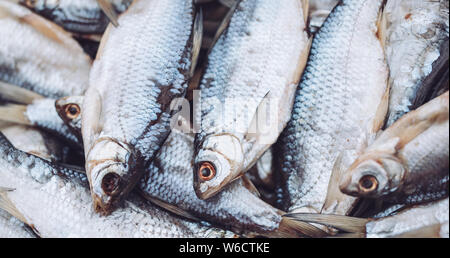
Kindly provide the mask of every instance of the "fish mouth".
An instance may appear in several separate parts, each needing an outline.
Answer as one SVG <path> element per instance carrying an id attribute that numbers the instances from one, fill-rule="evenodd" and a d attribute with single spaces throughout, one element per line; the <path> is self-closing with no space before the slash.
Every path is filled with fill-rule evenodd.
<path id="1" fill-rule="evenodd" d="M 91 191 L 93 200 L 94 210 L 98 213 L 104 215 L 109 215 L 121 200 L 124 195 L 126 191 L 126 180 L 121 177 L 117 172 L 123 170 L 123 164 L 119 163 L 113 163 L 111 164 L 106 164 L 103 166 L 95 168 L 93 172 L 92 171 L 93 178 L 91 186 Z"/>

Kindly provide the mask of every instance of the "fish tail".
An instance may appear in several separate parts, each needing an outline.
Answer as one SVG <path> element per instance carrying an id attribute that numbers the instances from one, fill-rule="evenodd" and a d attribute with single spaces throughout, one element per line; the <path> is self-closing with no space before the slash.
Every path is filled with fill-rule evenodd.
<path id="1" fill-rule="evenodd" d="M 13 123 L 25 125 L 31 125 L 31 122 L 27 118 L 25 114 L 27 107 L 26 105 L 21 105 L 12 104 L 4 106 L 0 106 L 0 120 Z"/>
<path id="2" fill-rule="evenodd" d="M 41 95 L 29 90 L 22 88 L 18 86 L 3 82 L 0 82 L 0 96 L 5 100 L 17 102 L 23 104 L 30 104 L 35 100 L 44 98 L 45 97 Z"/>
<path id="3" fill-rule="evenodd" d="M 291 213 L 283 216 L 297 221 L 301 221 L 311 223 L 315 223 L 324 225 L 328 226 L 347 232 L 351 233 L 355 233 L 366 234 L 366 225 L 369 221 L 369 219 L 360 218 L 341 215 L 324 214 L 302 213 Z"/>
<path id="4" fill-rule="evenodd" d="M 284 237 L 288 238 L 299 237 L 308 237 L 317 238 L 324 237 L 328 235 L 328 233 L 317 227 L 307 222 L 288 217 L 283 217 L 279 225 L 278 230 L 270 234 L 268 237 Z"/>

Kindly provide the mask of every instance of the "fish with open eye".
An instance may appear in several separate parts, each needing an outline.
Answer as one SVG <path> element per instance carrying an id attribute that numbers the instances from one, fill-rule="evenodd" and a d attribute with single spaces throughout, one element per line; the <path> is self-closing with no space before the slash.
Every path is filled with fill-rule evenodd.
<path id="1" fill-rule="evenodd" d="M 209 54 L 206 69 L 200 84 L 200 96 L 198 106 L 194 106 L 194 122 L 199 126 L 195 139 L 194 187 L 199 198 L 208 199 L 218 193 L 227 185 L 248 171 L 265 151 L 274 143 L 290 118 L 295 89 L 304 68 L 309 51 L 310 41 L 306 32 L 307 1 L 293 0 L 278 1 L 266 0 L 241 0 L 233 13 L 229 25 L 221 35 Z M 270 123 L 265 123 L 267 117 L 271 118 Z"/>
<path id="2" fill-rule="evenodd" d="M 342 175 L 339 188 L 345 193 L 353 196 L 384 199 L 392 203 L 407 204 L 413 204 L 432 201 L 448 197 L 449 188 L 449 91 L 434 99 L 417 109 L 408 113 L 398 120 L 378 136 L 376 140 L 372 143 Z"/>
<path id="3" fill-rule="evenodd" d="M 343 0 L 335 7 L 313 39 L 310 56 L 297 90 L 291 119 L 274 147 L 274 151 L 277 155 L 275 165 L 280 176 L 278 180 L 279 206 L 291 212 L 329 213 L 346 215 L 355 207 L 356 199 L 340 192 L 336 181 L 342 170 L 352 163 L 381 128 L 384 122 L 389 97 L 387 84 L 388 76 L 388 69 L 384 56 L 382 43 L 383 27 L 378 25 L 382 15 L 383 0 L 372 1 Z"/>
<path id="4" fill-rule="evenodd" d="M 23 152 L 13 147 L 0 132 L 0 209 L 4 210 L 32 228 L 39 237 L 128 237 L 235 237 L 232 232 L 206 226 L 180 219 L 156 208 L 138 196 L 132 196 L 124 202 L 122 206 L 108 217 L 101 216 L 95 213 L 88 188 L 86 176 L 84 172 L 56 165 L 32 155 Z"/>
<path id="5" fill-rule="evenodd" d="M 135 0 L 126 12 L 119 16 L 119 27 L 110 26 L 102 39 L 100 50 L 91 70 L 89 87 L 84 96 L 82 107 L 82 132 L 86 161 L 86 171 L 89 179 L 95 210 L 103 214 L 109 214 L 134 187 L 143 174 L 148 164 L 164 142 L 170 131 L 170 122 L 174 112 L 171 108 L 172 101 L 185 96 L 191 69 L 191 58 L 197 54 L 191 51 L 198 49 L 195 34 L 201 19 L 194 20 L 194 12 L 192 0 Z"/>
<path id="6" fill-rule="evenodd" d="M 0 37 L 3 41 L 0 45 L 0 82 L 15 85 L 35 92 L 43 96 L 53 98 L 76 95 L 83 95 L 88 85 L 88 81 L 91 65 L 91 61 L 76 41 L 70 35 L 57 25 L 43 18 L 24 7 L 7 1 L 0 1 Z"/>

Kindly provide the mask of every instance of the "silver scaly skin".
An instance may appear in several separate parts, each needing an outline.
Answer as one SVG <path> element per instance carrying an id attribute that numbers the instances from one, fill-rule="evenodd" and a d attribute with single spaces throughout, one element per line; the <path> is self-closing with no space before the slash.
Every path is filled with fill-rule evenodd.
<path id="1" fill-rule="evenodd" d="M 369 238 L 404 237 L 432 237 L 449 238 L 449 200 L 447 197 L 446 199 L 422 205 L 410 207 L 394 215 L 370 221 L 366 225 L 366 237 Z"/>
<path id="2" fill-rule="evenodd" d="M 389 0 L 385 8 L 385 17 L 387 25 L 386 36 L 386 56 L 390 71 L 390 99 L 388 117 L 386 127 L 390 126 L 403 115 L 410 111 L 424 79 L 432 72 L 432 63 L 440 57 L 440 47 L 449 37 L 449 0 L 443 0 L 436 1 L 432 0 L 412 0 L 408 1 L 400 0 Z"/>
<path id="3" fill-rule="evenodd" d="M 26 88 L 46 97 L 55 98 L 74 95 L 82 95 L 88 85 L 89 72 L 91 67 L 91 61 L 71 35 L 58 26 L 33 13 L 25 7 L 6 1 L 0 1 L 0 37 L 2 41 L 0 48 L 0 81 Z"/>
<path id="4" fill-rule="evenodd" d="M 182 220 L 158 209 L 139 198 L 132 195 L 121 207 L 106 218 L 95 213 L 93 208 L 85 174 L 65 168 L 57 167 L 46 161 L 20 151 L 11 146 L 9 142 L 0 133 L 0 209 L 9 208 L 8 212 L 13 213 L 33 228 L 38 235 L 42 237 L 174 237 L 234 237 L 233 233 L 222 230 L 203 226 L 195 223 Z"/>
<path id="5" fill-rule="evenodd" d="M 231 229 L 240 234 L 251 233 L 268 234 L 277 230 L 282 219 L 280 213 L 276 209 L 265 203 L 244 187 L 240 179 L 232 183 L 219 193 L 207 200 L 201 200 L 196 195 L 192 185 L 193 136 L 173 129 L 172 132 L 161 149 L 150 165 L 144 177 L 139 184 L 139 188 L 143 195 L 149 197 L 158 199 L 168 204 L 173 205 L 200 219 Z"/>
<path id="6" fill-rule="evenodd" d="M 207 67 L 200 84 L 200 105 L 194 112 L 196 122 L 202 122 L 195 140 L 195 150 L 194 187 L 199 198 L 206 199 L 216 194 L 226 185 L 250 169 L 264 152 L 274 143 L 290 117 L 295 89 L 304 67 L 310 46 L 306 30 L 303 1 L 295 0 L 274 1 L 270 0 L 242 0 L 231 18 L 229 26 L 220 37 L 209 55 Z M 260 127 L 260 121 L 267 121 L 262 116 L 266 107 L 272 107 L 269 115 L 272 121 L 267 131 Z"/>
<path id="7" fill-rule="evenodd" d="M 336 179 L 341 171 L 353 161 L 383 124 L 387 105 L 387 87 L 388 69 L 385 62 L 383 49 L 380 40 L 377 36 L 377 23 L 383 0 L 345 0 L 340 2 L 327 19 L 313 40 L 310 57 L 296 94 L 292 117 L 279 139 L 274 151 L 278 155 L 277 162 L 282 178 L 278 180 L 282 198 L 281 207 L 291 212 L 348 214 L 356 203 L 354 198 L 346 196 L 339 191 Z"/>
<path id="8" fill-rule="evenodd" d="M 190 64 L 191 39 L 194 17 L 192 0 L 135 0 L 128 10 L 119 17 L 118 21 L 121 26 L 108 28 L 102 40 L 100 49 L 90 74 L 90 85 L 84 97 L 82 119 L 82 132 L 86 161 L 86 169 L 96 210 L 107 215 L 135 185 L 143 173 L 145 167 L 169 135 L 171 115 L 170 104 L 175 98 L 184 97 L 188 84 Z"/>
<path id="9" fill-rule="evenodd" d="M 413 204 L 438 200 L 448 196 L 449 190 L 449 96 L 448 92 L 430 101 L 417 109 L 406 114 L 383 132 L 377 138 L 357 159 L 341 177 L 340 188 L 344 193 L 356 196 L 383 199 L 391 203 L 406 204 Z"/>
<path id="10" fill-rule="evenodd" d="M 7 212 L 0 209 L 0 238 L 34 238 L 36 237 L 29 228 L 27 228 L 25 224 L 19 220 L 15 218 L 9 214 Z"/>
<path id="11" fill-rule="evenodd" d="M 108 18 L 103 12 L 96 0 L 37 0 L 33 1 L 29 0 L 19 0 L 20 4 L 26 6 L 35 12 L 63 27 L 65 30 L 82 34 L 101 34 L 105 31 L 107 26 L 110 22 Z M 132 0 L 109 0 L 117 13 L 121 13 L 125 11 L 132 2 Z"/>

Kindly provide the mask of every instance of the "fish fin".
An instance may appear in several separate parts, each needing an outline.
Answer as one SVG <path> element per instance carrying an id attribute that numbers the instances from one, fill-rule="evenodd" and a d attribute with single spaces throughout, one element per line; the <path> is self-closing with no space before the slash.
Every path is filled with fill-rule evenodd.
<path id="1" fill-rule="evenodd" d="M 207 56 L 209 55 L 213 48 L 216 43 L 220 37 L 224 32 L 228 26 L 234 13 L 238 6 L 241 1 L 242 0 L 236 0 L 227 13 L 223 19 L 214 36 L 211 42 L 211 44 L 207 52 Z"/>
<path id="2" fill-rule="evenodd" d="M 292 84 L 298 85 L 307 63 L 312 43 L 313 37 L 310 37 L 303 50 L 298 61 L 296 68 L 296 72 L 294 73 L 294 77 L 292 81 L 294 83 Z"/>
<path id="3" fill-rule="evenodd" d="M 203 32 L 203 13 L 202 8 L 200 8 L 195 18 L 193 30 L 193 38 L 191 60 L 191 65 L 189 75 L 189 77 L 193 77 L 198 61 L 200 54 L 202 44 Z"/>
<path id="4" fill-rule="evenodd" d="M 319 238 L 324 237 L 329 235 L 326 232 L 309 223 L 303 221 L 288 217 L 282 217 L 279 227 L 277 231 L 266 236 L 269 237 L 306 237 Z"/>
<path id="5" fill-rule="evenodd" d="M 143 194 L 144 198 L 154 204 L 160 207 L 173 213 L 182 217 L 196 221 L 203 221 L 190 213 L 176 206 L 163 201 L 157 198 L 151 197 L 145 194 Z"/>
<path id="6" fill-rule="evenodd" d="M 366 234 L 364 233 L 339 233 L 337 234 L 332 236 L 326 237 L 329 238 L 366 238 Z"/>
<path id="7" fill-rule="evenodd" d="M 8 192 L 12 192 L 16 190 L 15 189 L 6 187 L 1 187 L 0 185 L 0 209 L 2 209 L 9 213 L 10 215 L 14 217 L 33 228 L 35 228 L 33 226 L 29 224 L 25 217 L 15 206 L 8 196 Z"/>
<path id="8" fill-rule="evenodd" d="M 345 172 L 346 168 L 344 165 L 344 158 L 345 151 L 342 151 L 335 160 L 332 171 L 328 186 L 326 198 L 321 211 L 323 213 L 327 213 L 346 212 L 352 210 L 351 206 L 355 206 L 357 198 L 349 196 L 341 192 L 339 188 L 339 183 L 343 173 Z"/>
<path id="9" fill-rule="evenodd" d="M 220 3 L 225 6 L 229 8 L 230 8 L 239 0 L 219 0 Z"/>
<path id="10" fill-rule="evenodd" d="M 15 85 L 9 84 L 4 82 L 0 82 L 0 95 L 1 95 L 3 99 L 16 102 L 23 104 L 30 104 L 35 100 L 44 98 L 45 97 L 41 95 L 29 90 L 20 87 Z"/>
<path id="11" fill-rule="evenodd" d="M 383 128 L 385 124 L 386 118 L 388 113 L 390 96 L 390 88 L 391 82 L 390 84 L 390 79 L 388 79 L 387 82 L 385 91 L 382 97 L 374 117 L 373 122 L 373 128 L 372 126 L 371 131 L 374 135 L 375 134 Z"/>
<path id="12" fill-rule="evenodd" d="M 110 21 L 115 27 L 117 27 L 119 26 L 118 19 L 118 15 L 116 11 L 114 9 L 110 1 L 108 0 L 97 0 L 97 2 L 99 6 Z"/>
<path id="13" fill-rule="evenodd" d="M 27 109 L 27 105 L 22 105 L 11 104 L 4 106 L 0 106 L 0 120 L 1 120 L 18 124 L 27 125 L 32 125 L 30 121 L 26 118 L 25 113 Z"/>
<path id="14" fill-rule="evenodd" d="M 305 24 L 309 23 L 308 22 L 309 12 L 309 0 L 300 0 L 301 2 L 301 4 L 303 12 L 303 16 Z"/>
<path id="15" fill-rule="evenodd" d="M 114 26 L 111 24 L 109 24 L 106 29 L 100 41 L 100 42 L 96 57 L 96 58 L 94 59 L 99 60 L 103 54 L 104 49 L 107 41 L 108 41 L 109 37 L 109 32 L 110 34 L 111 28 Z"/>
<path id="16" fill-rule="evenodd" d="M 337 229 L 352 233 L 366 233 L 366 225 L 369 221 L 369 219 L 360 218 L 341 215 L 324 214 L 304 213 L 290 213 L 283 216 L 291 218 L 295 220 L 302 221 L 310 223 L 315 223 L 333 227 Z"/>
<path id="17" fill-rule="evenodd" d="M 72 39 L 71 34 L 65 31 L 59 26 L 33 13 L 31 13 L 26 15 L 18 18 L 20 19 L 20 20 L 28 24 L 45 36 L 50 39 L 51 39 L 61 44 L 66 44 L 67 40 L 62 37 L 62 35 L 66 35 Z"/>
<path id="18" fill-rule="evenodd" d="M 244 175 L 240 178 L 242 178 L 242 182 L 244 187 L 246 188 L 252 193 L 258 197 L 261 197 L 261 195 L 257 188 L 256 187 L 250 179 L 245 175 Z"/>
<path id="19" fill-rule="evenodd" d="M 377 24 L 377 30 L 376 35 L 380 42 L 383 49 L 384 50 L 385 49 L 386 41 L 387 21 L 387 12 L 384 11 L 384 7 L 387 1 L 385 0 L 384 0 L 378 16 L 376 26 Z"/>

